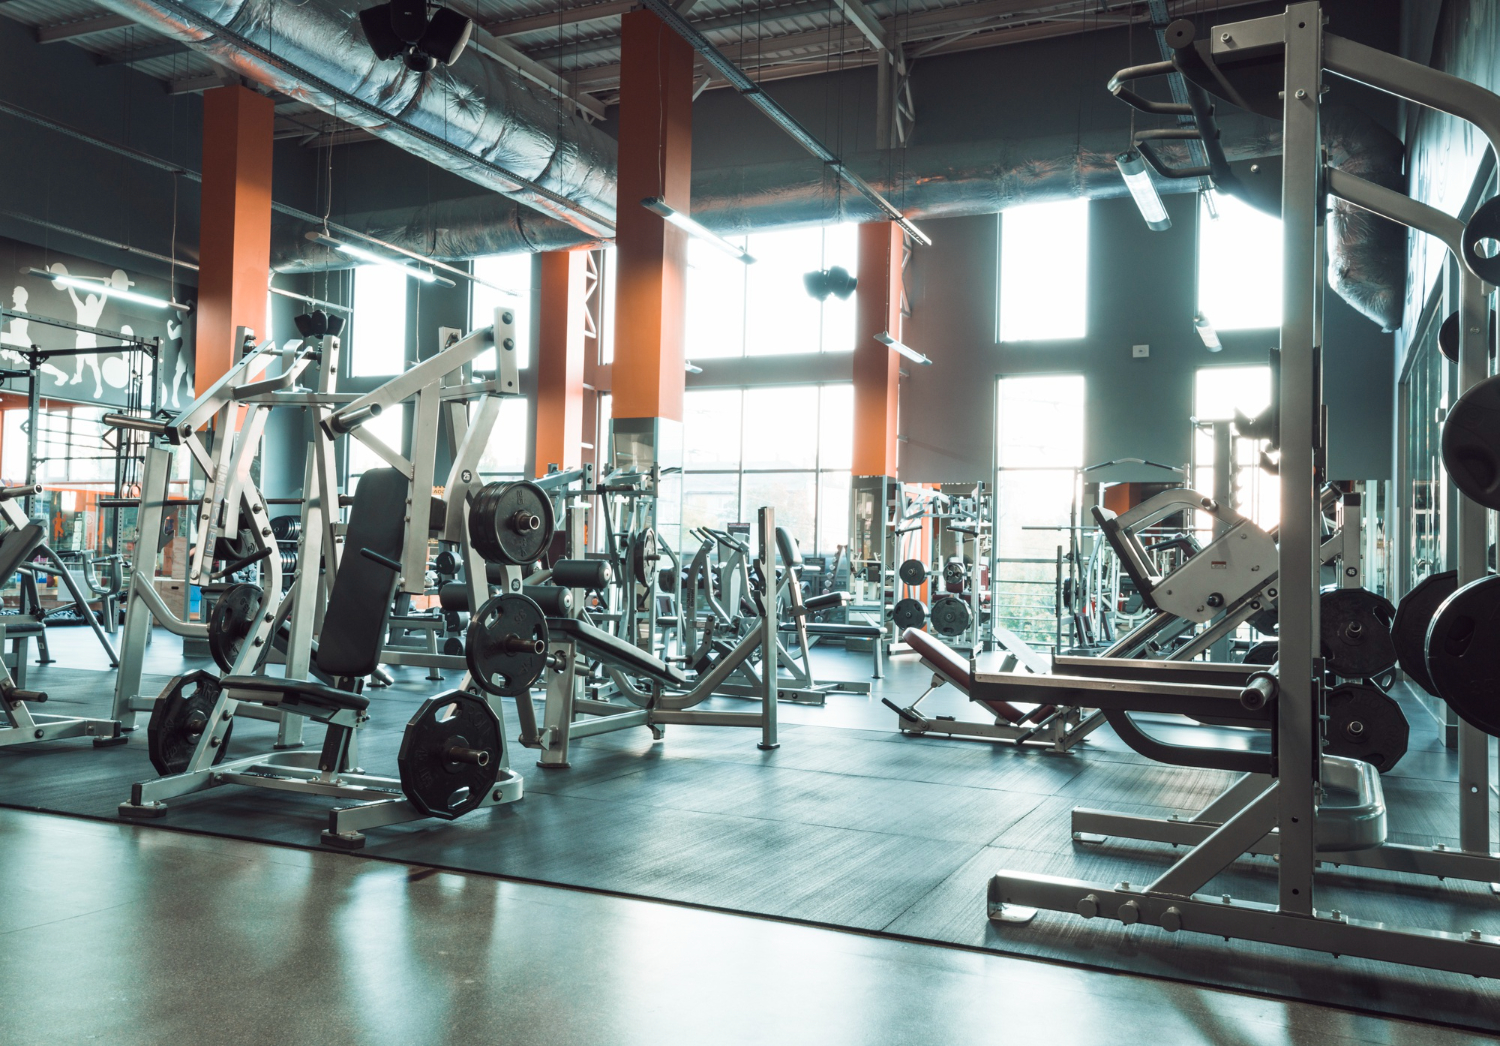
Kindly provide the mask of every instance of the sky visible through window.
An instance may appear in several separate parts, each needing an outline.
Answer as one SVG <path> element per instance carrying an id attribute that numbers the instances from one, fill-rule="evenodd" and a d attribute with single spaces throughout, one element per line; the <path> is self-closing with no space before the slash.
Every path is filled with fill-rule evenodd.
<path id="1" fill-rule="evenodd" d="M 1082 199 L 1009 208 L 1000 215 L 999 340 L 1003 342 L 1062 340 L 1084 338 L 1087 326 L 1088 201 Z"/>

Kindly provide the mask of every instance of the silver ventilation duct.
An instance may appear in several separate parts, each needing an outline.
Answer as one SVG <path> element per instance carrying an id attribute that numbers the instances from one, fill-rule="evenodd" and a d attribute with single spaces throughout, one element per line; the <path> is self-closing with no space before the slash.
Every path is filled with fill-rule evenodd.
<path id="1" fill-rule="evenodd" d="M 453 66 L 422 75 L 409 72 L 400 61 L 378 61 L 364 40 L 352 7 L 344 0 L 99 0 L 104 5 L 200 51 L 243 76 L 322 110 L 495 192 L 535 208 L 590 238 L 613 235 L 615 141 L 550 96 L 543 96 L 501 64 L 470 47 Z"/>

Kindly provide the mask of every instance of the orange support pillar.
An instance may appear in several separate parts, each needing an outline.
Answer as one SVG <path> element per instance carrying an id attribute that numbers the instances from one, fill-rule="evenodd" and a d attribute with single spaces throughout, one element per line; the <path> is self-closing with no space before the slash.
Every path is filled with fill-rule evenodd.
<path id="1" fill-rule="evenodd" d="M 853 475 L 897 477 L 897 429 L 900 356 L 876 339 L 877 334 L 888 332 L 899 341 L 902 336 L 901 293 L 901 269 L 904 245 L 902 229 L 894 223 L 866 223 L 859 228 L 856 339 L 852 362 L 854 393 Z"/>
<path id="2" fill-rule="evenodd" d="M 226 86 L 203 93 L 204 120 L 198 301 L 196 311 L 196 390 L 200 394 L 235 363 L 234 333 L 237 326 L 251 327 L 262 340 L 268 335 L 266 305 L 269 274 L 274 107 L 272 99 L 239 86 Z"/>
<path id="3" fill-rule="evenodd" d="M 535 457 L 535 475 L 544 476 L 552 463 L 565 470 L 582 465 L 583 408 L 585 345 L 585 313 L 587 250 L 545 252 L 540 255 L 540 309 L 538 317 L 538 341 Z"/>
<path id="4" fill-rule="evenodd" d="M 612 411 L 616 431 L 654 432 L 661 420 L 680 423 L 683 416 L 686 258 L 687 235 L 641 205 L 642 198 L 659 197 L 679 212 L 690 213 L 691 120 L 694 61 L 692 48 L 648 10 L 635 10 L 622 16 L 621 68 L 616 235 L 618 257 L 614 355 L 611 371 Z"/>

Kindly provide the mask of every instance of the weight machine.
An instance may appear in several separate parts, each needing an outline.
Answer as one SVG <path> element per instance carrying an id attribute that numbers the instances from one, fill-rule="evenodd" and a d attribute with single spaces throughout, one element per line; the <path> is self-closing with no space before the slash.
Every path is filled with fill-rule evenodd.
<path id="1" fill-rule="evenodd" d="M 992 649 L 995 641 L 989 629 L 994 530 L 992 493 L 983 482 L 971 486 L 959 485 L 968 493 L 936 491 L 907 484 L 898 484 L 901 508 L 894 534 L 902 560 L 895 576 L 901 596 L 892 606 L 891 616 L 898 638 L 909 629 L 921 629 L 928 624 L 948 645 L 967 651 Z M 929 607 L 920 596 L 929 585 L 933 590 Z"/>
<path id="2" fill-rule="evenodd" d="M 1285 257 L 1279 416 L 1281 522 L 1277 536 L 1279 671 L 1252 673 L 1241 687 L 1141 679 L 1127 691 L 1082 674 L 1022 678 L 1056 697 L 1087 693 L 1134 748 L 1161 761 L 1242 771 L 1247 776 L 1178 831 L 1156 822 L 1143 828 L 1190 847 L 1171 867 L 1146 886 L 1111 885 L 1011 871 L 999 871 L 990 882 L 987 912 L 996 923 L 1026 922 L 1040 909 L 1292 946 L 1480 976 L 1500 977 L 1500 938 L 1476 928 L 1406 929 L 1315 907 L 1316 869 L 1323 861 L 1490 882 L 1500 881 L 1500 857 L 1492 852 L 1488 755 L 1493 691 L 1474 704 L 1451 700 L 1468 692 L 1450 687 L 1450 702 L 1463 719 L 1459 742 L 1460 850 L 1404 846 L 1386 840 L 1384 797 L 1374 765 L 1323 754 L 1326 669 L 1320 648 L 1322 431 L 1320 342 L 1325 191 L 1391 216 L 1432 216 L 1431 208 L 1325 167 L 1318 122 L 1323 75 L 1328 71 L 1472 122 L 1496 145 L 1500 142 L 1500 97 L 1465 81 L 1327 33 L 1320 3 L 1292 3 L 1279 15 L 1214 26 L 1208 39 L 1197 41 L 1191 21 L 1176 21 L 1165 31 L 1173 59 L 1119 72 L 1111 84 L 1178 71 L 1198 88 L 1283 121 L 1281 204 Z M 1223 752 L 1214 757 L 1133 735 L 1128 712 L 1164 710 L 1214 717 L 1260 718 L 1274 731 L 1274 754 Z M 1473 250 L 1478 239 L 1495 234 L 1476 215 L 1462 231 L 1463 261 L 1471 276 L 1461 310 L 1460 373 L 1466 391 L 1478 387 L 1487 368 L 1484 277 L 1500 273 Z M 1278 902 L 1267 904 L 1201 894 L 1203 885 L 1245 853 L 1276 853 Z M 1460 575 L 1484 586 L 1485 505 L 1473 499 L 1460 510 Z M 1426 643 L 1429 672 L 1462 660 L 1443 644 L 1441 608 Z M 978 676 L 975 685 L 991 695 L 1018 693 L 1013 680 Z M 1134 671 L 1195 671 L 1193 664 L 1135 662 Z M 1199 118 L 1199 131 L 1211 158 L 1218 149 L 1209 123 Z"/>

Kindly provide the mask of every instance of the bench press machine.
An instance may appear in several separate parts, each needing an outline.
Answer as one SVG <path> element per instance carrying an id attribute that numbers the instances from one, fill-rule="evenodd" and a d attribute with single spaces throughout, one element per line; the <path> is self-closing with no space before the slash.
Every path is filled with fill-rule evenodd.
<path id="1" fill-rule="evenodd" d="M 1328 33 L 1320 3 L 1299 1 L 1276 15 L 1216 26 L 1200 41 L 1190 21 L 1178 20 L 1165 30 L 1172 60 L 1118 73 L 1113 82 L 1176 72 L 1202 92 L 1216 93 L 1239 106 L 1282 119 L 1281 212 L 1285 255 L 1279 414 L 1281 513 L 1278 554 L 1279 672 L 1255 674 L 1238 694 L 1242 709 L 1260 705 L 1272 732 L 1272 750 L 1240 769 L 1248 775 L 1182 833 L 1190 848 L 1149 885 L 1104 884 L 1016 871 L 999 871 L 988 885 L 987 913 L 996 923 L 1025 922 L 1041 909 L 1314 950 L 1477 976 L 1500 977 L 1500 936 L 1472 927 L 1403 927 L 1315 907 L 1318 863 L 1364 854 L 1363 863 L 1421 874 L 1500 881 L 1500 856 L 1492 852 L 1488 733 L 1468 716 L 1461 725 L 1459 747 L 1459 851 L 1449 854 L 1394 846 L 1385 840 L 1384 800 L 1378 775 L 1368 765 L 1348 767 L 1321 753 L 1325 669 L 1320 649 L 1319 491 L 1324 450 L 1320 419 L 1320 304 L 1326 195 L 1330 188 L 1345 200 L 1359 194 L 1356 176 L 1327 177 L 1319 120 L 1325 73 L 1332 73 L 1472 122 L 1500 152 L 1500 97 L 1469 82 Z M 1464 231 L 1463 264 L 1476 279 L 1466 285 L 1459 326 L 1460 383 L 1467 391 L 1487 371 L 1486 304 L 1479 259 L 1467 248 L 1481 233 L 1472 226 Z M 1076 684 L 1077 677 L 1052 676 L 1048 691 L 1093 691 L 1086 700 L 1118 713 L 1175 703 L 1179 712 L 1205 696 L 1180 683 Z M 1244 855 L 1275 844 L 1277 896 L 1274 904 L 1204 894 L 1207 882 Z M 1483 506 L 1470 502 L 1459 513 L 1460 578 L 1480 578 L 1484 572 L 1486 521 Z M 976 678 L 987 694 L 1005 696 L 1044 677 Z M 1218 146 L 1206 132 L 1202 141 L 1212 156 Z"/>

